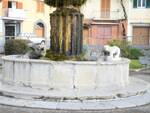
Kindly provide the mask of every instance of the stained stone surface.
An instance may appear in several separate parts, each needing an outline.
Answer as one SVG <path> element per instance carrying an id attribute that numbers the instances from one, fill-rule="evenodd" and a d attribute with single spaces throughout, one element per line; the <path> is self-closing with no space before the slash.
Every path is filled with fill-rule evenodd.
<path id="1" fill-rule="evenodd" d="M 0 104 L 7 105 L 23 107 L 37 108 L 50 109 L 56 109 L 65 110 L 63 109 L 72 110 L 98 110 L 122 108 L 134 107 L 147 104 L 150 103 L 150 93 L 149 89 L 150 89 L 149 83 L 146 82 L 142 80 L 132 77 L 131 79 L 132 83 L 124 88 L 114 87 L 106 87 L 102 88 L 99 90 L 80 90 L 82 89 L 74 91 L 68 90 L 49 90 L 51 91 L 32 89 L 34 88 L 28 88 L 14 87 L 9 85 L 5 85 L 1 84 L 0 89 Z"/>
<path id="2" fill-rule="evenodd" d="M 138 107 L 128 108 L 121 109 L 117 108 L 119 109 L 107 110 L 53 110 L 41 109 L 37 109 L 36 107 L 36 109 L 24 107 L 14 107 L 10 106 L 0 105 L 0 113 L 150 113 L 150 106 L 148 103 L 147 105 Z M 150 75 L 146 74 L 143 72 L 134 72 L 136 73 L 131 73 L 131 75 L 137 78 L 143 79 L 144 80 L 148 82 L 150 82 Z M 131 98 L 130 97 L 129 102 L 131 102 L 135 101 L 136 103 L 136 104 L 143 100 L 143 98 L 140 98 L 140 100 L 138 100 L 135 98 Z M 49 103 L 49 107 L 53 107 L 57 105 L 50 105 Z M 119 101 L 118 103 L 120 106 L 124 104 L 120 104 L 120 102 Z M 148 96 L 147 98 L 146 96 L 144 100 L 147 100 Z M 89 105 L 88 103 L 87 106 Z M 95 106 L 94 104 L 93 106 Z M 142 74 L 143 73 L 145 74 Z"/>
<path id="3" fill-rule="evenodd" d="M 33 88 L 54 89 L 61 89 L 59 90 L 68 89 L 92 89 L 104 87 L 109 87 L 113 86 L 124 87 L 129 84 L 129 65 L 130 61 L 128 59 L 122 58 L 122 60 L 109 62 L 101 61 L 66 61 L 59 62 L 42 60 L 24 59 L 20 57 L 22 56 L 7 56 L 2 58 L 3 60 L 3 73 L 1 81 L 2 81 L 2 84 L 9 84 L 13 86 L 23 86 L 21 87 L 28 86 Z"/>
<path id="4" fill-rule="evenodd" d="M 123 59 L 120 63 L 119 61 L 115 62 L 82 62 L 64 61 L 66 62 L 41 61 L 25 59 L 16 59 L 16 56 L 12 57 L 4 57 L 3 73 L 1 75 L 0 94 L 0 104 L 13 106 L 24 107 L 49 109 L 60 110 L 66 110 L 64 109 L 71 110 L 100 110 L 117 109 L 124 108 L 135 107 L 143 105 L 150 103 L 150 87 L 149 83 L 134 77 L 129 77 L 129 60 Z"/>

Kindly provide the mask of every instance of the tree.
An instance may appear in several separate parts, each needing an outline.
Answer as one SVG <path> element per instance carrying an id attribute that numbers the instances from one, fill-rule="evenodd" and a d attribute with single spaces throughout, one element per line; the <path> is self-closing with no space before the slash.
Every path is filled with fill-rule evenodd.
<path id="1" fill-rule="evenodd" d="M 123 11 L 124 17 L 125 18 L 121 20 L 123 21 L 127 21 L 128 17 L 126 10 L 125 3 L 126 2 L 128 1 L 126 0 L 120 0 L 120 3 Z M 124 37 L 126 37 L 127 33 L 126 35 L 126 31 L 125 27 L 124 22 L 122 22 L 123 34 Z"/>
<path id="2" fill-rule="evenodd" d="M 78 55 L 82 53 L 82 48 L 83 38 L 82 34 L 83 24 L 83 14 L 81 14 L 80 10 L 80 6 L 81 6 L 88 0 L 44 0 L 47 5 L 57 8 L 56 9 L 52 14 L 50 14 L 51 32 L 51 51 L 59 54 L 63 54 L 71 56 L 72 55 Z"/>

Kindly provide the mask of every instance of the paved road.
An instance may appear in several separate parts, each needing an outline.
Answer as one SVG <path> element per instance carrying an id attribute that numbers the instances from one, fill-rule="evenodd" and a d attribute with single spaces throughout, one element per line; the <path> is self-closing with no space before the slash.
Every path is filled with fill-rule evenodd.
<path id="1" fill-rule="evenodd" d="M 77 111 L 61 110 L 48 110 L 38 109 L 22 108 L 17 107 L 7 106 L 0 105 L 0 113 L 150 113 L 150 105 L 141 106 L 141 107 L 132 108 L 124 109 L 108 110 L 92 111 Z M 145 73 L 141 72 L 143 73 L 131 73 L 132 76 L 136 76 L 137 77 L 145 80 L 149 82 L 150 82 L 150 73 Z"/>

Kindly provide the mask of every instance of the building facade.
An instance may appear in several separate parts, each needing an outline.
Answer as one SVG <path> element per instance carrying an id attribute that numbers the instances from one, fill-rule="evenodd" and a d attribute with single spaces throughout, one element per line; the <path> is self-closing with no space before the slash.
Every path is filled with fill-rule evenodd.
<path id="1" fill-rule="evenodd" d="M 114 39 L 125 39 L 129 41 L 132 45 L 137 46 L 150 46 L 150 0 L 88 0 L 86 4 L 80 9 L 84 15 L 84 28 L 83 32 L 84 36 L 84 44 L 93 45 L 103 45 Z M 3 52 L 5 40 L 12 38 L 19 37 L 42 37 L 49 41 L 50 33 L 50 24 L 49 15 L 54 9 L 44 4 L 43 0 L 1 0 L 0 3 L 0 52 Z"/>
<path id="2" fill-rule="evenodd" d="M 142 47 L 149 47 L 150 45 L 150 0 L 128 0 L 128 5 L 127 9 L 128 13 L 128 33 L 127 31 L 128 40 L 133 44 L 131 45 Z"/>
<path id="3" fill-rule="evenodd" d="M 85 6 L 83 6 L 82 11 L 85 15 L 84 28 L 84 43 L 90 45 L 102 45 L 107 44 L 110 40 L 117 39 L 127 39 L 132 45 L 137 46 L 149 46 L 150 44 L 150 0 L 89 0 Z"/>
<path id="4" fill-rule="evenodd" d="M 3 46 L 5 42 L 5 40 L 17 37 L 41 37 L 46 39 L 47 40 L 49 39 L 50 35 L 49 29 L 50 29 L 49 19 L 49 15 L 51 12 L 50 7 L 45 4 L 44 3 L 42 0 L 1 0 L 0 3 L 0 43 L 0 49 L 1 53 L 3 50 Z"/>
<path id="5" fill-rule="evenodd" d="M 102 45 L 106 44 L 110 41 L 114 39 L 118 39 L 125 38 L 127 31 L 127 21 L 124 12 L 122 6 L 120 2 L 120 0 L 89 0 L 85 6 L 83 6 L 82 11 L 83 12 L 85 16 L 84 25 L 84 43 L 90 45 Z M 126 7 L 126 5 L 123 6 Z"/>

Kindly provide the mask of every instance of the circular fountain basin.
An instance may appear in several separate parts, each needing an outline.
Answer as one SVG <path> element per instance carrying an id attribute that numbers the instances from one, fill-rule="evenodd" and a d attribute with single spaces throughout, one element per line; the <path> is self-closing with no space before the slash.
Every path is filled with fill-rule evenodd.
<path id="1" fill-rule="evenodd" d="M 129 107 L 134 107 L 139 105 L 143 105 L 149 103 L 150 101 L 149 91 L 150 87 L 149 83 L 139 79 L 133 77 L 129 77 L 129 66 L 130 60 L 122 58 L 120 61 L 109 62 L 99 61 L 65 61 L 57 62 L 53 61 L 41 60 L 26 59 L 18 55 L 13 56 L 7 56 L 3 57 L 3 69 L 2 67 L 3 72 L 0 76 L 0 104 L 6 105 L 36 108 L 57 109 L 86 110 L 111 109 L 120 108 L 120 102 L 122 106 L 123 104 L 122 108 Z"/>
<path id="2" fill-rule="evenodd" d="M 97 61 L 60 61 L 60 62 L 44 60 L 40 60 L 26 59 L 21 57 L 21 56 L 14 55 L 12 56 L 6 56 L 2 58 L 3 60 L 3 70 L 2 79 L 1 77 L 2 84 L 7 84 L 16 86 L 27 87 L 37 88 L 50 89 L 92 89 L 106 87 L 118 86 L 122 87 L 128 85 L 129 83 L 129 65 L 130 61 L 128 59 L 122 58 L 122 60 L 118 61 L 111 62 Z"/>

